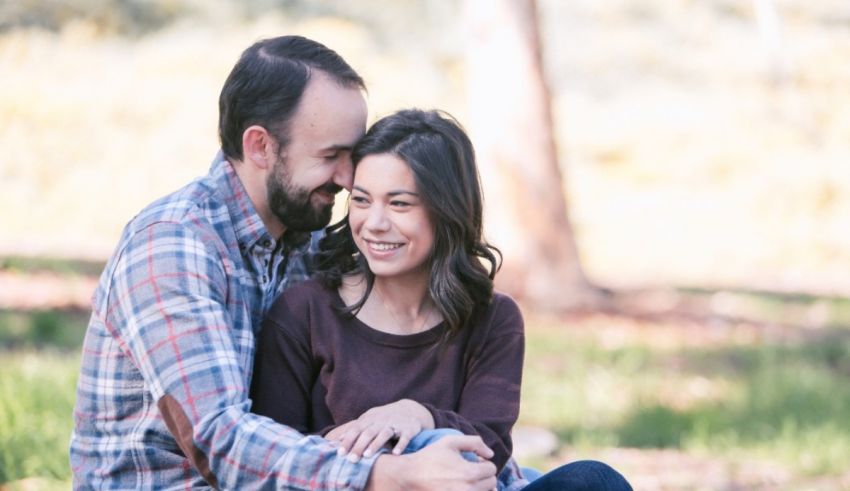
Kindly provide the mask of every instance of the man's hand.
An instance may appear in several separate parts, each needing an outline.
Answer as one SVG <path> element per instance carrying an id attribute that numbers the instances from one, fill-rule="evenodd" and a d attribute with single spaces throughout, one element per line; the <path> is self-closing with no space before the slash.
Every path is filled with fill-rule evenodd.
<path id="1" fill-rule="evenodd" d="M 403 399 L 392 403 L 370 409 L 365 412 L 357 419 L 336 427 L 324 437 L 329 440 L 340 443 L 340 455 L 348 455 L 351 460 L 356 461 L 362 456 L 370 456 L 378 451 L 384 445 L 393 440 L 397 440 L 392 451 L 395 455 L 400 455 L 413 437 L 423 430 L 435 428 L 433 418 L 427 408 L 415 401 L 408 399 Z"/>
<path id="2" fill-rule="evenodd" d="M 367 491 L 488 491 L 496 488 L 496 466 L 487 459 L 492 458 L 493 453 L 478 436 L 447 436 L 417 452 L 400 456 L 386 455 L 379 456 L 372 470 L 367 486 Z M 473 452 L 483 459 L 478 462 L 470 462 L 462 457 L 461 452 Z"/>

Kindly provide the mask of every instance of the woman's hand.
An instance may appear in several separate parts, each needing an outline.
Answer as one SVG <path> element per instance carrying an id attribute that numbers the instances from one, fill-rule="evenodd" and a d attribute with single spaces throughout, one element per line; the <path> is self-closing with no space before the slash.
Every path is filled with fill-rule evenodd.
<path id="1" fill-rule="evenodd" d="M 357 419 L 336 427 L 327 434 L 324 438 L 340 443 L 339 455 L 348 455 L 349 460 L 356 461 L 362 456 L 369 457 L 390 441 L 397 440 L 391 453 L 398 455 L 402 453 L 412 438 L 422 430 L 435 428 L 433 418 L 427 408 L 415 401 L 408 399 L 403 399 L 396 402 L 370 409 L 365 412 Z"/>

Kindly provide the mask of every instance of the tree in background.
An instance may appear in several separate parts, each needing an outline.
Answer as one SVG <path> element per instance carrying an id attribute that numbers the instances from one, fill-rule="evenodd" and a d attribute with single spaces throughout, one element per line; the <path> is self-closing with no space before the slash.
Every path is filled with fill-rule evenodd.
<path id="1" fill-rule="evenodd" d="M 553 133 L 549 91 L 544 78 L 535 0 L 464 0 L 464 14 L 469 34 L 467 50 L 469 129 L 475 143 L 487 200 L 487 235 L 505 254 L 505 265 L 499 277 L 499 287 L 540 310 L 560 310 L 597 304 L 601 298 L 599 290 L 592 286 L 583 272 L 567 210 L 567 206 Z"/>

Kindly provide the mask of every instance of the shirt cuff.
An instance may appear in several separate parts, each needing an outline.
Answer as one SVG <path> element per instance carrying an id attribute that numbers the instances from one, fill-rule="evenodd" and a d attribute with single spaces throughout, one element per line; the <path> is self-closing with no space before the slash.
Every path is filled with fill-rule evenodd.
<path id="1" fill-rule="evenodd" d="M 380 449 L 377 453 L 369 457 L 363 457 L 354 464 L 345 457 L 337 457 L 335 477 L 334 481 L 343 485 L 342 489 L 351 490 L 363 490 L 366 488 L 370 474 L 377 458 L 382 454 L 387 453 L 387 449 Z"/>

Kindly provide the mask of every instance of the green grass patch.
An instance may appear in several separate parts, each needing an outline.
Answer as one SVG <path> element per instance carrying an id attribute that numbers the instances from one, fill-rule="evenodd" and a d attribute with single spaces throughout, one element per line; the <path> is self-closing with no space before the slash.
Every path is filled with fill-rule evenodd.
<path id="1" fill-rule="evenodd" d="M 48 347 L 69 350 L 76 350 L 81 346 L 89 316 L 88 312 L 83 311 L 55 310 L 19 311 L 0 310 L 0 349 L 30 349 Z"/>
<path id="2" fill-rule="evenodd" d="M 0 484 L 29 477 L 41 477 L 50 480 L 66 480 L 71 476 L 68 461 L 68 447 L 72 425 L 72 413 L 79 362 L 79 356 L 47 351 L 43 352 L 2 352 L 3 362 L 0 366 Z"/>
<path id="3" fill-rule="evenodd" d="M 779 461 L 806 475 L 830 474 L 844 472 L 850 459 L 850 396 L 850 333 L 841 329 L 821 338 L 784 345 L 725 346 L 720 348 L 654 351 L 641 345 L 606 351 L 590 341 L 548 330 L 528 332 L 528 347 L 521 422 L 552 428 L 566 445 L 582 447 L 615 446 L 693 450 L 719 455 L 749 455 Z"/>

